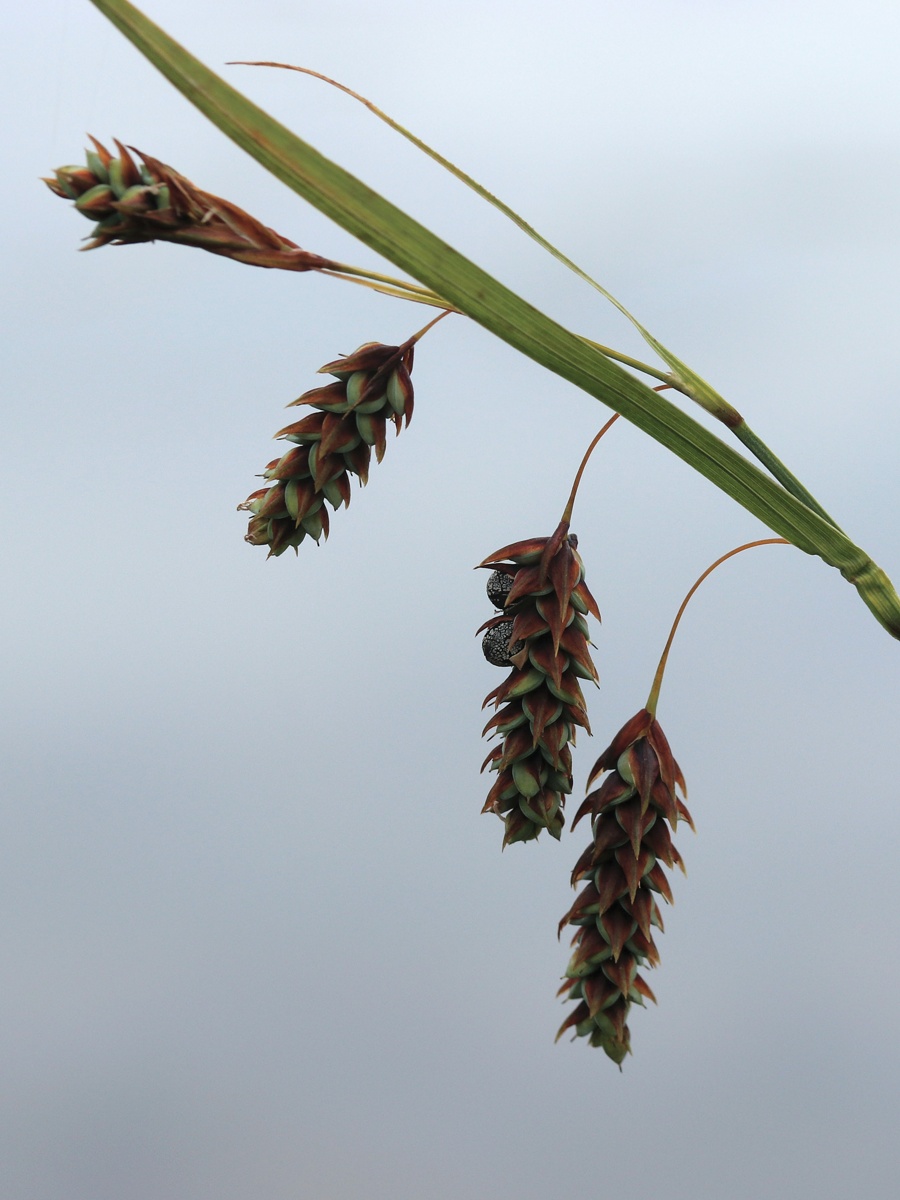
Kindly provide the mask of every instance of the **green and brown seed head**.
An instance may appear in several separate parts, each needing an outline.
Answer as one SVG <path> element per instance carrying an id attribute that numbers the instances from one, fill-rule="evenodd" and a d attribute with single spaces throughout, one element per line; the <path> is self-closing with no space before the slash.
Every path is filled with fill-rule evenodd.
<path id="1" fill-rule="evenodd" d="M 559 926 L 574 925 L 573 951 L 560 992 L 578 1003 L 556 1035 L 572 1028 L 620 1064 L 631 1048 L 627 1020 L 630 1004 L 656 998 L 637 970 L 657 965 L 659 957 L 651 930 L 664 928 L 656 897 L 672 902 L 672 894 L 662 865 L 684 867 L 670 836 L 680 819 L 694 825 L 678 790 L 686 797 L 684 778 L 655 717 L 644 708 L 626 723 L 594 765 L 588 783 L 589 792 L 573 823 L 590 814 L 593 838 L 572 871 L 572 884 L 586 883 Z M 603 774 L 607 776 L 596 790 L 590 790 Z"/>
<path id="2" fill-rule="evenodd" d="M 291 404 L 311 407 L 312 413 L 279 431 L 275 436 L 294 444 L 285 454 L 269 463 L 263 475 L 271 484 L 254 492 L 238 508 L 252 513 L 245 539 L 253 545 L 269 545 L 269 556 L 278 556 L 290 547 L 296 549 L 307 536 L 316 540 L 329 534 L 328 503 L 333 510 L 350 503 L 352 474 L 365 486 L 373 450 L 379 463 L 385 453 L 388 424 L 393 424 L 397 433 L 411 418 L 415 401 L 411 376 L 415 348 L 408 343 L 398 347 L 368 342 L 350 355 L 326 364 L 319 372 L 333 375 L 337 381 L 306 393 Z"/>
<path id="3" fill-rule="evenodd" d="M 117 156 L 92 137 L 94 149 L 86 151 L 86 166 L 62 166 L 44 181 L 57 196 L 74 201 L 75 209 L 96 223 L 85 249 L 94 249 L 106 245 L 165 241 L 196 247 L 252 265 L 302 271 L 328 268 L 330 261 L 304 250 L 229 201 L 200 190 L 183 175 L 151 156 L 135 151 L 143 161 L 139 163 L 120 142 L 115 141 Z"/>
<path id="4" fill-rule="evenodd" d="M 483 765 L 498 774 L 483 809 L 504 819 L 504 844 L 535 839 L 545 827 L 557 839 L 564 825 L 564 797 L 572 791 L 572 747 L 578 725 L 590 732 L 580 678 L 597 682 L 597 673 L 588 649 L 587 613 L 601 619 L 597 605 L 585 583 L 583 563 L 576 549 L 577 541 L 564 522 L 550 538 L 532 538 L 502 548 L 478 565 L 492 570 L 488 588 L 489 598 L 503 611 L 483 624 L 485 654 L 492 663 L 513 667 L 506 679 L 486 697 L 483 707 L 492 703 L 497 711 L 485 727 L 484 734 L 503 739 L 489 753 Z"/>

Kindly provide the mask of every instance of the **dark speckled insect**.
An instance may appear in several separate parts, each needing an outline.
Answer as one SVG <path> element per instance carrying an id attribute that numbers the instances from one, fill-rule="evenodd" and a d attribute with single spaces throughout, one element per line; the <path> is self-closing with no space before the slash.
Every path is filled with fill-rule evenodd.
<path id="1" fill-rule="evenodd" d="M 513 645 L 509 644 L 513 626 L 513 616 L 498 622 L 487 629 L 482 641 L 483 654 L 488 662 L 499 667 L 508 667 L 512 665 L 511 657 L 524 649 L 524 642 L 518 641 Z M 505 601 L 513 585 L 513 575 L 495 569 L 488 578 L 486 588 L 488 599 L 495 608 L 505 612 Z"/>

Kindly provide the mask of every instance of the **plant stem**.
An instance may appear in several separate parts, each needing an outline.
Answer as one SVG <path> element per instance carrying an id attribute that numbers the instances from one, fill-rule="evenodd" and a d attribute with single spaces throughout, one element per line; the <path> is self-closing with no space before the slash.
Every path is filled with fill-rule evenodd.
<path id="1" fill-rule="evenodd" d="M 366 97 L 324 73 L 305 67 L 280 62 L 239 60 L 226 65 L 258 66 L 289 70 L 318 79 L 358 101 L 377 117 L 497 209 L 529 237 L 610 302 L 633 324 L 648 342 L 675 371 L 665 372 L 589 339 L 583 339 L 609 358 L 661 380 L 697 403 L 733 431 L 735 435 L 790 493 L 835 527 L 840 528 L 809 492 L 750 428 L 740 413 L 677 359 L 648 332 L 616 298 L 565 254 L 552 244 L 522 217 L 472 177 L 395 120 Z"/>
<path id="2" fill-rule="evenodd" d="M 448 307 L 436 317 L 431 320 L 421 329 L 410 337 L 403 345 L 400 349 L 404 351 L 418 343 L 424 335 L 438 323 L 456 310 Z"/>
<path id="3" fill-rule="evenodd" d="M 620 416 L 616 412 L 602 427 L 592 440 L 584 454 L 576 474 L 569 496 L 566 507 L 561 518 L 561 525 L 570 526 L 575 501 L 582 477 L 594 449 L 601 439 Z M 666 384 L 652 389 L 657 392 L 665 390 L 672 385 Z"/>
<path id="4" fill-rule="evenodd" d="M 318 270 L 318 274 L 360 286 L 366 287 L 377 293 L 397 298 L 413 303 L 422 304 L 458 313 L 462 312 L 436 294 L 428 290 L 424 290 L 414 292 L 404 287 L 396 287 L 370 280 L 361 275 L 345 275 L 339 272 L 327 270 Z"/>
<path id="5" fill-rule="evenodd" d="M 659 694 L 668 657 L 676 632 L 687 605 L 703 581 L 720 565 L 730 558 L 748 549 L 763 545 L 776 544 L 790 544 L 787 539 L 775 538 L 758 540 L 743 544 L 733 549 L 716 560 L 703 572 L 688 591 L 675 617 L 656 672 L 646 706 L 648 711 L 655 717 Z"/>
<path id="6" fill-rule="evenodd" d="M 663 371 L 631 356 L 626 355 L 582 335 L 582 340 L 588 345 L 598 350 L 611 360 L 630 366 L 644 374 L 661 380 L 669 387 L 680 392 L 690 399 L 690 394 L 681 382 L 670 372 Z"/>

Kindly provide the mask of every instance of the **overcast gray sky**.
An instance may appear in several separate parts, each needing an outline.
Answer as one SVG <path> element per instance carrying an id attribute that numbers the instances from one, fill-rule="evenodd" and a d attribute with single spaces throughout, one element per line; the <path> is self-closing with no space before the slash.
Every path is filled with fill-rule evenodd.
<path id="1" fill-rule="evenodd" d="M 272 561 L 244 543 L 239 503 L 270 456 L 286 403 L 317 383 L 316 368 L 365 341 L 399 342 L 423 323 L 422 311 L 322 278 L 264 272 L 170 245 L 74 252 L 89 225 L 36 179 L 82 156 L 86 131 L 144 149 L 316 252 L 377 267 L 378 261 L 244 156 L 168 86 L 85 0 L 47 0 L 16 11 L 3 74 L 4 439 L 5 522 L 0 1017 L 3 1200 L 542 1200 L 555 1195 L 664 1195 L 670 1200 L 892 1199 L 898 1194 L 897 722 L 900 651 L 838 574 L 798 552 L 768 547 L 726 565 L 696 597 L 673 651 L 658 713 L 687 778 L 698 835 L 679 834 L 685 862 L 651 982 L 660 1006 L 635 1013 L 624 1074 L 583 1042 L 552 1044 L 565 1009 L 553 996 L 567 955 L 554 934 L 585 833 L 500 851 L 501 823 L 484 816 L 480 701 L 499 680 L 472 635 L 490 610 L 475 563 L 504 543 L 553 530 L 581 453 L 608 410 L 457 317 L 441 323 L 416 352 L 416 417 L 321 545 Z M 896 338 L 900 265 L 900 9 L 885 0 L 486 2 L 146 0 L 147 13 L 266 108 L 557 318 L 605 343 L 642 353 L 624 320 L 504 221 L 348 99 L 300 76 L 223 66 L 229 58 L 281 58 L 317 68 L 359 89 L 502 196 L 602 281 L 666 343 L 737 405 L 862 547 L 900 578 Z M 681 595 L 711 559 L 766 529 L 657 444 L 619 421 L 585 477 L 573 524 L 605 622 L 595 636 L 601 681 L 576 758 L 576 808 L 589 766 L 612 734 L 641 704 Z"/>

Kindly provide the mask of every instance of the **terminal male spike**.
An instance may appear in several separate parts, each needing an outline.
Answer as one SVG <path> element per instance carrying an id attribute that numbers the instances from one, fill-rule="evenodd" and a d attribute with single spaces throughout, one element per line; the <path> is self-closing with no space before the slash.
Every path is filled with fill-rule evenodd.
<path id="1" fill-rule="evenodd" d="M 57 196 L 74 201 L 75 209 L 96 223 L 85 249 L 94 249 L 109 244 L 117 245 L 161 241 L 192 246 L 251 265 L 299 271 L 332 269 L 340 265 L 303 249 L 266 226 L 233 203 L 197 188 L 191 181 L 167 165 L 145 153 L 134 151 L 139 163 L 122 143 L 115 141 L 116 155 L 92 137 L 93 150 L 87 150 L 85 166 L 63 166 L 43 181 Z"/>

